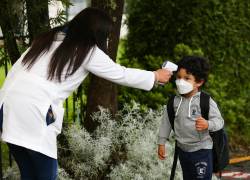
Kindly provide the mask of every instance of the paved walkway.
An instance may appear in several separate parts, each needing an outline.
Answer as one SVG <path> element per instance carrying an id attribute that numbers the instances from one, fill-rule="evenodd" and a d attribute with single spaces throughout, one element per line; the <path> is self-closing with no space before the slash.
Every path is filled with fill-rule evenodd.
<path id="1" fill-rule="evenodd" d="M 231 179 L 243 179 L 250 180 L 250 173 L 246 173 L 241 171 L 232 171 L 227 172 L 224 172 L 222 175 L 222 180 Z"/>
<path id="2" fill-rule="evenodd" d="M 236 163 L 238 162 L 229 165 L 222 174 L 222 180 L 236 179 L 249 180 L 250 180 L 250 161 L 242 161 L 244 162 L 240 162 Z"/>

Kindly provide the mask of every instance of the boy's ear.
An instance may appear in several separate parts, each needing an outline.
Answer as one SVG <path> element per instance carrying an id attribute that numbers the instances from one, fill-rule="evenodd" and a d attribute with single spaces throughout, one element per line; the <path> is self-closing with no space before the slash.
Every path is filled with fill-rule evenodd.
<path id="1" fill-rule="evenodd" d="M 200 88 L 204 83 L 206 81 L 202 80 L 199 80 L 201 81 L 197 82 L 197 86 Z"/>

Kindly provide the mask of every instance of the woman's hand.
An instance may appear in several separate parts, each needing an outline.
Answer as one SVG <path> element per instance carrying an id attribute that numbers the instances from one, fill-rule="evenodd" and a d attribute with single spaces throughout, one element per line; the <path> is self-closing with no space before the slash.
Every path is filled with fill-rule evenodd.
<path id="1" fill-rule="evenodd" d="M 163 83 L 163 84 L 168 82 L 171 77 L 173 73 L 171 71 L 164 69 L 159 69 L 156 71 L 154 71 L 155 75 L 155 81 L 158 83 Z"/>
<path id="2" fill-rule="evenodd" d="M 159 144 L 158 147 L 158 156 L 160 160 L 164 160 L 166 157 L 165 152 L 166 154 L 165 149 L 165 145 Z"/>

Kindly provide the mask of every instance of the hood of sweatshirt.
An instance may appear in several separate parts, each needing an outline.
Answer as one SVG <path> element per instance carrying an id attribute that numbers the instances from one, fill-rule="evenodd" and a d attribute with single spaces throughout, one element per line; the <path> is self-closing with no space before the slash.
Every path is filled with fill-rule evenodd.
<path id="1" fill-rule="evenodd" d="M 196 94 L 192 96 L 187 98 L 178 94 L 175 99 L 175 103 L 173 104 L 177 105 L 177 109 L 174 111 L 176 112 L 175 115 L 176 116 L 178 115 L 180 107 L 183 101 L 189 101 L 188 104 L 188 117 L 191 117 L 191 107 L 192 101 L 196 102 L 197 104 L 197 100 L 200 101 L 200 92 L 197 92 Z"/>

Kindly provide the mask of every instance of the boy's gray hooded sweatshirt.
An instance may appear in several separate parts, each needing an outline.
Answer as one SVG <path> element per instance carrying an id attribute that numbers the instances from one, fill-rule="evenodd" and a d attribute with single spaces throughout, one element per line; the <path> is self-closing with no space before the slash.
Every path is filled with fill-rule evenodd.
<path id="1" fill-rule="evenodd" d="M 201 131 L 197 131 L 195 127 L 195 122 L 196 118 L 201 116 L 200 101 L 200 92 L 197 92 L 194 96 L 188 98 L 178 95 L 175 97 L 174 102 L 175 119 L 174 122 L 175 134 L 175 138 L 177 141 L 177 146 L 184 151 L 189 152 L 193 152 L 202 149 L 212 149 L 213 143 L 208 131 L 216 131 L 223 128 L 224 124 L 224 121 L 218 108 L 214 100 L 210 97 L 210 104 L 208 124 L 208 130 Z M 167 109 L 165 110 L 159 132 L 158 144 L 165 144 L 169 136 L 172 129 L 169 121 Z"/>

